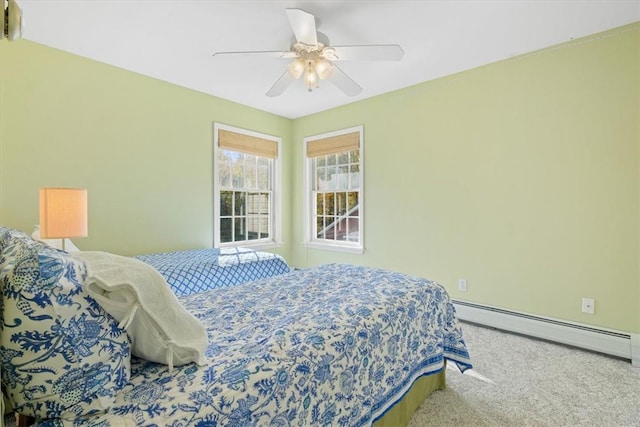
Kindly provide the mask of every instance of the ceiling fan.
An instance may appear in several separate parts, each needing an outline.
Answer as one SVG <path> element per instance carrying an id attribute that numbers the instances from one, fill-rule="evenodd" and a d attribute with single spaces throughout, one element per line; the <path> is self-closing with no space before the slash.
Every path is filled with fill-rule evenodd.
<path id="1" fill-rule="evenodd" d="M 16 40 L 20 38 L 22 33 L 22 11 L 15 0 L 8 0 L 5 6 L 5 0 L 0 0 L 2 7 L 0 11 L 1 18 L 0 25 L 0 40 L 6 37 L 10 41 Z"/>
<path id="2" fill-rule="evenodd" d="M 319 87 L 319 80 L 327 80 L 331 82 L 348 96 L 355 96 L 361 92 L 362 88 L 336 65 L 336 61 L 359 60 L 378 60 L 397 61 L 401 59 L 404 52 L 399 44 L 383 45 L 330 46 L 327 36 L 316 30 L 316 18 L 311 14 L 300 9 L 288 8 L 286 12 L 296 40 L 289 51 L 216 52 L 212 56 L 223 55 L 253 55 L 287 59 L 291 60 L 284 72 L 266 94 L 270 97 L 280 96 L 292 82 L 302 77 L 305 85 L 309 91 Z"/>

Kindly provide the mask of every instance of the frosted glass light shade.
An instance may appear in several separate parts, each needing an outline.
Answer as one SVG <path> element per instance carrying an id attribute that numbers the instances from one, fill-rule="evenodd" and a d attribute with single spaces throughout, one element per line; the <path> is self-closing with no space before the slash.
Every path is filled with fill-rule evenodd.
<path id="1" fill-rule="evenodd" d="M 41 238 L 57 238 L 86 237 L 88 233 L 87 206 L 87 189 L 63 188 L 41 188 L 39 196 L 39 212 L 40 234 Z"/>
<path id="2" fill-rule="evenodd" d="M 299 58 L 289 63 L 287 67 L 289 72 L 290 76 L 296 79 L 300 78 L 305 69 L 305 61 L 301 58 Z"/>
<path id="3" fill-rule="evenodd" d="M 305 71 L 305 78 L 304 76 L 306 86 L 308 90 L 308 91 L 312 91 L 313 88 L 317 88 L 318 86 L 318 76 L 314 68 L 312 63 L 310 63 L 307 67 Z"/>
<path id="4" fill-rule="evenodd" d="M 329 78 L 333 71 L 333 65 L 328 61 L 323 59 L 318 61 L 315 64 L 315 71 L 316 71 L 319 78 L 325 80 L 323 79 Z"/>

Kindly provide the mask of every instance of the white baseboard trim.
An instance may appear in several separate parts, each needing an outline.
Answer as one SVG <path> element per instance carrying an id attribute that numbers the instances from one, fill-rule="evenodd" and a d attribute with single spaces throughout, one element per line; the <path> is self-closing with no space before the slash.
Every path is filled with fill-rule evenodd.
<path id="1" fill-rule="evenodd" d="M 634 366 L 640 366 L 640 334 L 634 334 L 575 323 L 534 315 L 527 314 L 459 300 L 453 300 L 458 319 L 543 339 L 607 354 L 631 360 Z"/>
<path id="2" fill-rule="evenodd" d="M 640 368 L 640 333 L 631 333 L 631 355 L 632 365 L 637 368 Z"/>

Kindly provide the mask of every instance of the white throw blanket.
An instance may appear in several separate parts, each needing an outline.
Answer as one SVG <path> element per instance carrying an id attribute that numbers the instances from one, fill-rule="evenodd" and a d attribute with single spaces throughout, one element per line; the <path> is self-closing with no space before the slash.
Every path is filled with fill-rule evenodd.
<path id="1" fill-rule="evenodd" d="M 132 353 L 137 356 L 154 362 L 167 364 L 170 368 L 192 362 L 202 365 L 206 362 L 205 352 L 208 345 L 206 330 L 200 321 L 185 309 L 171 290 L 164 277 L 152 267 L 141 261 L 104 252 L 85 252 L 73 253 L 86 263 L 88 275 L 85 284 L 87 290 L 92 297 L 126 329 L 133 343 Z"/>

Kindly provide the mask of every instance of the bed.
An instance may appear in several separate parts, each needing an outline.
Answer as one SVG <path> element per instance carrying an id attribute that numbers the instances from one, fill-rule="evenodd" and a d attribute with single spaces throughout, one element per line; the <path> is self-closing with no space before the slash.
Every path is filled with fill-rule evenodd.
<path id="1" fill-rule="evenodd" d="M 177 307 L 156 307 L 157 322 L 176 317 L 164 326 L 175 335 L 165 342 L 173 341 L 173 364 L 134 355 L 126 357 L 127 344 L 135 350 L 142 337 L 136 335 L 136 321 L 154 318 L 154 307 L 143 298 L 155 299 L 164 292 L 158 283 L 148 283 L 157 294 L 141 288 L 134 309 L 102 311 L 110 304 L 95 302 L 112 295 L 107 293 L 88 298 L 83 292 L 93 289 L 97 268 L 90 256 L 71 255 L 19 237 L 18 251 L 8 243 L 17 234 L 0 230 L 0 282 L 3 286 L 4 329 L 0 333 L 3 390 L 15 408 L 28 415 L 36 415 L 41 426 L 253 426 L 335 425 L 352 426 L 404 425 L 430 391 L 444 387 L 444 368 L 447 361 L 464 370 L 472 366 L 453 305 L 442 285 L 417 277 L 361 266 L 333 264 L 301 270 L 248 283 L 176 297 Z M 72 351 L 83 347 L 88 356 L 79 361 L 84 370 L 99 355 L 100 376 L 74 380 L 76 388 L 89 393 L 85 396 L 70 395 L 66 386 L 53 391 L 46 377 L 65 378 L 69 366 L 48 367 L 51 349 L 38 349 L 37 363 L 24 372 L 17 335 L 8 331 L 22 313 L 22 329 L 34 317 L 45 317 L 34 301 L 39 292 L 46 294 L 58 313 L 67 306 L 89 304 L 80 312 L 68 316 L 78 332 Z M 187 316 L 202 326 L 204 345 L 194 345 L 197 327 L 182 327 L 173 323 Z M 139 260 L 115 258 L 124 265 L 111 271 L 153 270 Z M 41 335 L 52 334 L 68 321 L 63 312 L 47 330 L 37 332 Z M 49 392 L 47 404 L 33 405 L 40 388 Z M 59 289 L 60 282 L 82 300 L 71 301 Z M 29 328 L 43 328 L 44 321 L 31 324 L 23 336 L 36 336 Z M 78 338 L 91 331 L 93 348 Z M 96 396 L 106 399 L 102 407 L 87 402 Z M 176 358 L 181 349 L 192 355 L 192 361 Z M 105 289 L 118 290 L 119 286 L 105 280 Z M 76 322 L 88 312 L 95 315 L 94 319 Z M 39 273 L 44 291 L 36 290 Z M 19 288 L 26 298 L 18 301 Z M 114 304 L 122 302 L 120 297 L 111 299 Z M 57 371 L 36 373 L 36 369 Z M 124 326 L 125 334 L 115 328 Z M 40 381 L 31 377 L 42 374 Z M 28 249 L 28 256 L 19 255 Z"/>
<path id="2" fill-rule="evenodd" d="M 230 286 L 263 278 L 288 273 L 290 269 L 284 258 L 276 254 L 244 248 L 210 248 L 205 249 L 165 252 L 137 256 L 136 258 L 152 266 L 163 275 L 175 294 L 179 296 Z"/>

